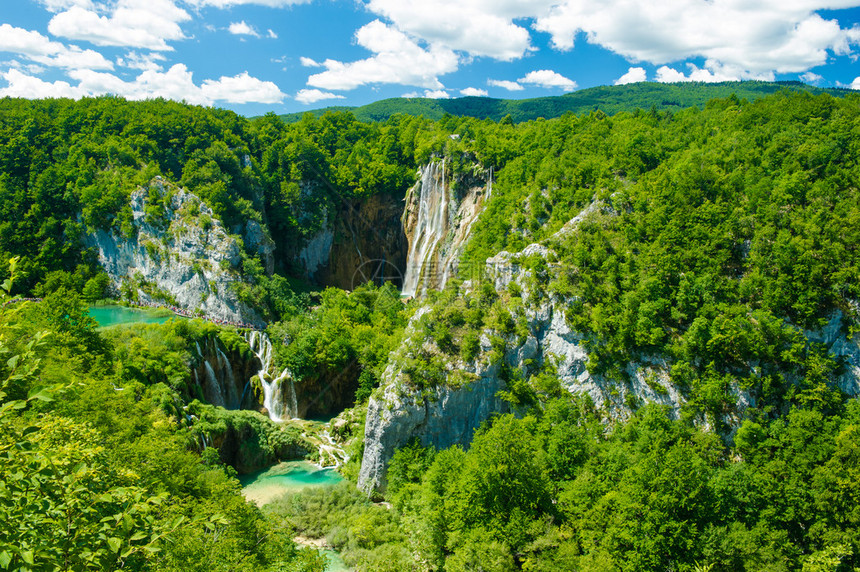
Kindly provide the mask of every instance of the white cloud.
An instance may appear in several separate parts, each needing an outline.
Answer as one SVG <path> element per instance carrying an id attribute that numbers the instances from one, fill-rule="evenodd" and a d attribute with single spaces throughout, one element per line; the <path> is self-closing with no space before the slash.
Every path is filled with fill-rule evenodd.
<path id="1" fill-rule="evenodd" d="M 824 78 L 820 75 L 812 72 L 808 72 L 799 76 L 802 81 L 809 84 L 815 84 L 822 81 Z"/>
<path id="2" fill-rule="evenodd" d="M 49 12 L 58 12 L 76 6 L 86 9 L 95 9 L 92 0 L 41 0 L 41 2 Z"/>
<path id="3" fill-rule="evenodd" d="M 472 87 L 469 87 L 464 89 L 460 90 L 460 94 L 464 96 L 484 97 L 488 96 L 488 92 L 486 90 Z"/>
<path id="4" fill-rule="evenodd" d="M 860 76 L 857 76 L 853 81 L 848 87 L 855 90 L 860 90 Z"/>
<path id="5" fill-rule="evenodd" d="M 615 81 L 615 85 L 623 85 L 633 83 L 643 82 L 646 81 L 646 72 L 644 68 L 640 67 L 630 67 L 627 72 Z"/>
<path id="6" fill-rule="evenodd" d="M 0 72 L 0 77 L 8 82 L 8 86 L 0 89 L 0 97 L 21 97 L 42 99 L 48 97 L 68 97 L 77 99 L 85 95 L 79 88 L 73 87 L 64 81 L 50 82 L 43 81 L 36 77 L 30 76 L 14 69 L 4 72 Z"/>
<path id="7" fill-rule="evenodd" d="M 294 5 L 304 4 L 312 2 L 314 0 L 185 0 L 187 4 L 191 5 L 198 8 L 204 7 L 227 8 L 234 6 L 245 5 L 257 5 L 278 8 L 288 7 Z"/>
<path id="8" fill-rule="evenodd" d="M 272 29 L 268 29 L 267 32 L 267 37 L 269 37 L 271 39 L 278 39 L 278 35 Z"/>
<path id="9" fill-rule="evenodd" d="M 474 56 L 485 56 L 506 61 L 517 59 L 532 49 L 528 30 L 513 22 L 515 18 L 532 17 L 536 10 L 551 3 L 546 1 L 521 0 L 370 0 L 366 5 L 369 10 L 392 21 L 398 29 L 435 45 L 465 52 Z"/>
<path id="10" fill-rule="evenodd" d="M 188 13 L 176 6 L 174 0 L 119 0 L 108 16 L 101 16 L 98 12 L 75 6 L 55 15 L 48 24 L 48 30 L 56 36 L 85 41 L 101 46 L 126 46 L 161 51 L 172 50 L 167 41 L 186 39 L 178 23 L 191 19 Z"/>
<path id="11" fill-rule="evenodd" d="M 661 66 L 657 71 L 656 80 L 661 83 L 694 82 L 701 82 L 708 83 L 730 81 L 738 81 L 743 72 L 731 69 L 724 66 L 714 66 L 715 70 L 701 69 L 689 62 L 687 66 L 690 71 L 687 75 L 673 68 L 666 66 Z M 773 76 L 766 73 L 758 75 L 755 79 L 769 80 L 773 80 Z"/>
<path id="12" fill-rule="evenodd" d="M 520 91 L 525 90 L 523 86 L 516 82 L 507 80 L 502 80 L 488 79 L 487 84 L 493 87 L 499 87 L 505 89 L 509 91 Z"/>
<path id="13" fill-rule="evenodd" d="M 586 2 L 582 0 L 363 0 L 367 9 L 387 19 L 400 31 L 431 44 L 475 56 L 486 56 L 501 60 L 521 58 L 532 49 L 532 30 L 549 33 L 555 47 L 561 50 L 572 49 L 578 35 L 583 34 L 589 43 L 602 46 L 634 62 L 648 62 L 658 66 L 697 57 L 706 61 L 704 68 L 716 76 L 756 79 L 772 77 L 774 73 L 800 73 L 827 62 L 828 53 L 847 55 L 860 41 L 860 26 L 853 24 L 844 29 L 836 20 L 822 18 L 817 11 L 858 7 L 858 0 L 665 0 L 661 2 L 637 2 L 633 0 L 608 0 Z M 523 22 L 533 21 L 530 31 Z"/>
<path id="14" fill-rule="evenodd" d="M 444 88 L 437 76 L 455 71 L 458 66 L 458 57 L 452 50 L 435 46 L 425 50 L 405 34 L 390 27 L 377 19 L 356 31 L 356 43 L 375 54 L 365 59 L 346 63 L 329 59 L 322 63 L 326 70 L 308 77 L 308 85 L 329 90 L 348 90 L 369 84 L 390 84 L 413 85 L 431 89 L 439 89 Z"/>
<path id="15" fill-rule="evenodd" d="M 63 81 L 52 82 L 46 82 L 38 78 L 23 73 L 15 69 L 11 69 L 6 72 L 0 72 L 0 77 L 8 82 L 8 86 L 0 89 L 0 97 L 45 98 L 79 98 L 85 95 L 80 89 L 72 86 L 68 83 Z"/>
<path id="16" fill-rule="evenodd" d="M 551 70 L 536 70 L 529 73 L 517 81 L 520 83 L 531 84 L 546 88 L 561 88 L 567 91 L 575 90 L 577 86 L 576 82 L 557 73 Z"/>
<path id="17" fill-rule="evenodd" d="M 246 35 L 260 38 L 260 34 L 252 27 L 244 21 L 238 22 L 234 22 L 229 25 L 228 30 L 231 34 L 238 35 Z"/>
<path id="18" fill-rule="evenodd" d="M 37 32 L 2 24 L 0 28 L 0 51 L 10 52 L 22 55 L 40 64 L 53 67 L 100 69 L 113 69 L 113 64 L 106 59 L 99 53 L 92 50 L 82 50 L 76 46 L 68 47 L 59 42 L 52 41 L 47 37 Z"/>
<path id="19" fill-rule="evenodd" d="M 416 98 L 439 99 L 450 99 L 450 94 L 445 90 L 425 90 L 424 93 L 415 91 L 406 93 L 400 96 L 403 98 L 409 98 L 407 99 Z"/>
<path id="20" fill-rule="evenodd" d="M 164 68 L 156 62 L 166 60 L 165 56 L 157 52 L 152 52 L 148 54 L 142 54 L 132 51 L 126 54 L 125 58 L 118 58 L 116 63 L 120 66 L 143 71 L 149 70 L 160 71 Z"/>
<path id="21" fill-rule="evenodd" d="M 601 45 L 633 61 L 645 61 L 658 64 L 698 57 L 706 59 L 705 68 L 717 76 L 731 75 L 741 79 L 771 77 L 774 72 L 786 73 L 801 72 L 826 62 L 828 50 L 845 54 L 858 40 L 851 30 L 842 29 L 836 20 L 826 20 L 813 12 L 823 9 L 856 6 L 857 0 L 795 0 L 788 2 L 761 0 L 742 2 L 735 0 L 668 0 L 658 3 L 641 3 L 628 0 L 606 0 L 602 2 L 584 2 L 565 0 L 537 18 L 534 28 L 551 34 L 554 45 L 563 50 L 572 48 L 577 34 L 584 31 L 589 43 Z"/>
<path id="22" fill-rule="evenodd" d="M 657 71 L 656 80 L 661 83 L 672 83 L 689 81 L 685 74 L 667 66 L 661 66 Z"/>
<path id="23" fill-rule="evenodd" d="M 32 75 L 37 75 L 45 72 L 46 68 L 37 64 L 26 64 L 15 59 L 0 62 L 0 68 L 14 69 Z"/>
<path id="24" fill-rule="evenodd" d="M 0 90 L 0 96 L 8 95 L 31 98 L 52 97 L 78 97 L 107 94 L 119 95 L 131 100 L 140 100 L 159 97 L 196 104 L 210 105 L 218 101 L 237 104 L 246 103 L 280 103 L 286 97 L 273 82 L 266 82 L 250 76 L 245 72 L 233 77 L 222 77 L 217 80 L 205 80 L 200 87 L 193 82 L 192 73 L 182 64 L 176 64 L 165 72 L 154 70 L 145 70 L 132 81 L 126 81 L 113 74 L 91 70 L 71 70 L 68 75 L 79 83 L 76 87 L 62 81 L 49 83 L 15 70 L 0 74 L 10 85 Z"/>
<path id="25" fill-rule="evenodd" d="M 318 89 L 302 89 L 296 94 L 295 99 L 300 102 L 305 104 L 309 104 L 328 99 L 344 99 L 344 96 L 329 92 L 325 92 Z"/>
<path id="26" fill-rule="evenodd" d="M 270 104 L 281 103 L 286 96 L 273 82 L 263 81 L 250 76 L 246 71 L 236 76 L 230 77 L 222 76 L 218 81 L 210 80 L 204 80 L 201 91 L 205 98 L 215 101 L 223 101 L 236 104 L 251 103 L 265 103 Z"/>
<path id="27" fill-rule="evenodd" d="M 300 62 L 302 66 L 307 67 L 323 67 L 323 64 L 316 61 L 310 58 L 306 57 L 300 57 Z"/>

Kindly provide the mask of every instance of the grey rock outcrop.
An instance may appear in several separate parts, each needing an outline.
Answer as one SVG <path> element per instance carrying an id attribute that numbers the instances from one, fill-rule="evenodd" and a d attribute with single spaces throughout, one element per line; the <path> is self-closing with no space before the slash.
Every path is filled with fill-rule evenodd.
<path id="1" fill-rule="evenodd" d="M 641 355 L 624 366 L 623 381 L 592 373 L 588 369 L 589 356 L 583 334 L 572 329 L 564 316 L 573 300 L 541 292 L 526 259 L 535 256 L 551 261 L 553 241 L 576 230 L 579 224 L 590 217 L 615 216 L 612 212 L 598 202 L 584 210 L 544 244 L 532 244 L 517 254 L 502 252 L 486 261 L 486 274 L 498 292 L 505 292 L 513 282 L 522 291 L 523 317 L 527 325 L 528 335 L 507 335 L 504 359 L 509 366 L 520 369 L 526 377 L 550 362 L 563 388 L 573 394 L 587 395 L 607 419 L 622 420 L 629 418 L 637 407 L 647 403 L 662 404 L 677 418 L 687 398 L 669 379 L 670 362 L 665 356 Z M 489 362 L 491 332 L 485 331 L 481 341 L 481 351 L 472 363 L 463 363 L 455 358 L 446 364 L 450 374 L 458 370 L 474 373 L 476 380 L 461 387 L 443 385 L 424 391 L 411 387 L 405 375 L 397 369 L 397 358 L 393 357 L 381 382 L 381 388 L 370 400 L 366 422 L 365 450 L 358 486 L 366 492 L 385 488 L 385 472 L 387 464 L 396 449 L 416 437 L 422 444 L 440 447 L 470 444 L 473 430 L 494 414 L 506 411 L 507 403 L 499 399 L 498 392 L 507 388 L 499 376 L 500 367 Z M 844 316 L 838 312 L 820 332 L 805 332 L 809 341 L 821 343 L 844 364 L 838 382 L 839 388 L 848 395 L 860 395 L 860 344 L 844 335 Z M 756 406 L 756 397 L 740 387 L 730 387 L 736 404 L 719 420 L 730 428 L 739 426 L 747 408 Z M 407 346 L 414 343 L 411 333 L 420 319 L 430 309 L 425 307 L 415 313 L 403 343 Z M 558 270 L 547 264 L 547 273 Z M 464 288 L 476 286 L 465 281 Z"/>
<path id="2" fill-rule="evenodd" d="M 87 245 L 96 249 L 100 263 L 117 289 L 133 290 L 142 301 L 167 301 L 187 310 L 198 310 L 210 317 L 226 320 L 262 324 L 261 318 L 249 307 L 239 300 L 234 287 L 240 281 L 241 243 L 228 234 L 209 208 L 195 195 L 156 177 L 147 188 L 139 188 L 131 194 L 132 230 L 124 235 L 114 228 L 107 230 L 99 229 L 86 236 Z"/>

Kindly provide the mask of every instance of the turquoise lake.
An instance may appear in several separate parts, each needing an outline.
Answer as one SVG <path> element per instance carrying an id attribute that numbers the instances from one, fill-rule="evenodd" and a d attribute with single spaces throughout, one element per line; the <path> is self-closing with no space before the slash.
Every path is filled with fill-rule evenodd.
<path id="1" fill-rule="evenodd" d="M 281 463 L 261 472 L 244 476 L 239 479 L 243 486 L 242 492 L 247 499 L 260 505 L 268 503 L 284 493 L 296 492 L 309 487 L 322 487 L 334 485 L 343 480 L 342 476 L 332 469 L 321 469 L 308 461 L 290 461 Z"/>
<path id="2" fill-rule="evenodd" d="M 155 310 L 139 309 L 116 305 L 109 305 L 105 306 L 92 306 L 88 308 L 89 315 L 97 321 L 100 327 L 108 327 L 122 324 L 135 323 L 162 324 L 174 316 L 171 312 L 164 310 Z"/>
<path id="3" fill-rule="evenodd" d="M 321 469 L 308 461 L 291 461 L 281 463 L 261 472 L 239 477 L 243 487 L 242 492 L 246 499 L 260 505 L 265 504 L 286 493 L 293 493 L 308 488 L 325 487 L 334 485 L 342 481 L 343 477 L 332 469 Z M 326 572 L 348 572 L 349 570 L 337 552 L 329 549 L 322 549 L 319 551 L 328 557 Z"/>

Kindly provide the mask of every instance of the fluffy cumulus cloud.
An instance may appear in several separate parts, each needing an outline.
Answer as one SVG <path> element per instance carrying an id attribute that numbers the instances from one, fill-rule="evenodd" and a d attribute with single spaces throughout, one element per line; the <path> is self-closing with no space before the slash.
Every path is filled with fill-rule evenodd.
<path id="1" fill-rule="evenodd" d="M 835 20 L 825 18 L 816 13 L 822 10 L 856 7 L 859 0 L 748 0 L 665 0 L 661 2 L 635 2 L 631 0 L 608 0 L 585 2 L 581 0 L 365 0 L 366 8 L 390 22 L 396 29 L 430 44 L 474 56 L 485 56 L 501 60 L 519 59 L 533 49 L 531 34 L 535 31 L 548 33 L 554 46 L 561 50 L 572 49 L 577 36 L 584 34 L 588 42 L 608 49 L 634 62 L 647 62 L 657 65 L 697 58 L 705 60 L 704 68 L 716 76 L 738 79 L 767 79 L 775 73 L 800 73 L 825 63 L 829 54 L 845 55 L 860 42 L 860 26 L 844 28 Z M 531 20 L 531 31 L 524 22 Z"/>
<path id="2" fill-rule="evenodd" d="M 569 91 L 576 89 L 577 85 L 575 81 L 571 80 L 552 70 L 537 70 L 528 73 L 527 75 L 519 79 L 517 83 L 524 84 L 529 84 L 549 89 L 554 88 L 560 88 Z"/>
<path id="3" fill-rule="evenodd" d="M 488 79 L 487 84 L 492 87 L 499 87 L 505 89 L 509 91 L 520 91 L 524 90 L 524 87 L 518 83 L 514 81 L 506 80 Z"/>
<path id="4" fill-rule="evenodd" d="M 246 35 L 256 37 L 260 37 L 260 35 L 253 27 L 248 24 L 244 21 L 238 22 L 234 22 L 229 25 L 228 30 L 231 34 L 236 35 Z"/>
<path id="5" fill-rule="evenodd" d="M 730 76 L 734 79 L 773 77 L 773 72 L 788 73 L 801 72 L 826 62 L 829 52 L 845 55 L 857 41 L 857 28 L 843 29 L 836 20 L 826 20 L 814 11 L 826 8 L 843 8 L 857 5 L 857 0 L 794 0 L 787 2 L 772 0 L 756 0 L 745 2 L 734 0 L 668 0 L 658 3 L 639 3 L 626 0 L 607 0 L 603 2 L 585 2 L 566 0 L 536 18 L 535 29 L 549 33 L 555 46 L 563 50 L 573 48 L 576 35 L 584 31 L 588 42 L 600 45 L 634 61 L 645 61 L 658 64 L 698 57 L 706 59 L 705 68 L 715 76 Z"/>
<path id="6" fill-rule="evenodd" d="M 853 81 L 848 87 L 855 90 L 860 90 L 860 75 L 853 80 Z"/>
<path id="7" fill-rule="evenodd" d="M 79 98 L 87 94 L 78 87 L 74 87 L 65 81 L 46 82 L 36 77 L 31 76 L 15 69 L 11 69 L 5 72 L 0 72 L 0 77 L 8 83 L 7 88 L 0 87 L 0 97 L 43 98 Z"/>
<path id="8" fill-rule="evenodd" d="M 615 81 L 615 85 L 626 85 L 626 84 L 642 82 L 646 80 L 646 72 L 644 68 L 640 67 L 630 67 L 627 72 Z"/>
<path id="9" fill-rule="evenodd" d="M 143 54 L 133 51 L 127 53 L 125 57 L 117 59 L 117 64 L 120 66 L 143 71 L 149 70 L 160 71 L 164 68 L 157 62 L 166 60 L 165 56 L 158 52 L 152 52 L 147 54 Z"/>
<path id="10" fill-rule="evenodd" d="M 375 84 L 390 84 L 413 85 L 429 89 L 440 89 L 444 87 L 437 76 L 455 71 L 458 67 L 458 57 L 452 50 L 443 47 L 435 46 L 425 49 L 404 33 L 389 26 L 377 19 L 357 30 L 355 37 L 357 44 L 375 54 L 368 58 L 352 62 L 342 62 L 330 59 L 321 63 L 326 70 L 310 76 L 307 82 L 309 86 L 329 90 L 350 90 L 364 85 Z"/>
<path id="11" fill-rule="evenodd" d="M 185 0 L 187 4 L 197 8 L 207 7 L 226 8 L 243 5 L 255 5 L 276 8 L 282 8 L 300 4 L 307 4 L 314 0 Z"/>
<path id="12" fill-rule="evenodd" d="M 524 0 L 370 0 L 366 5 L 369 10 L 390 20 L 398 29 L 435 45 L 443 46 L 452 50 L 462 51 L 474 56 L 484 56 L 507 61 L 519 58 L 532 49 L 530 33 L 527 29 L 515 23 L 515 19 L 531 16 L 552 3 L 544 1 Z"/>
<path id="13" fill-rule="evenodd" d="M 488 92 L 486 90 L 472 87 L 469 87 L 464 89 L 460 90 L 460 94 L 464 96 L 484 97 L 488 96 Z"/>
<path id="14" fill-rule="evenodd" d="M 694 82 L 701 82 L 708 83 L 728 81 L 733 81 L 737 79 L 735 74 L 737 70 L 728 70 L 724 67 L 720 66 L 716 66 L 716 70 L 701 69 L 693 64 L 686 64 L 689 71 L 687 75 L 682 72 L 668 66 L 661 66 L 657 71 L 656 80 L 661 83 Z M 767 80 L 770 81 L 774 79 L 772 74 L 766 72 L 756 75 L 755 79 Z"/>
<path id="15" fill-rule="evenodd" d="M 800 79 L 806 83 L 811 84 L 815 84 L 821 82 L 824 78 L 820 75 L 812 72 L 808 72 L 800 75 Z"/>
<path id="16" fill-rule="evenodd" d="M 448 99 L 452 96 L 444 89 L 438 90 L 426 90 L 422 93 L 418 92 L 410 92 L 402 95 L 401 97 L 406 98 L 417 98 L 440 99 Z"/>
<path id="17" fill-rule="evenodd" d="M 309 104 L 324 100 L 333 99 L 344 99 L 344 96 L 329 92 L 325 92 L 318 89 L 302 89 L 296 94 L 295 99 L 301 103 Z"/>
<path id="18" fill-rule="evenodd" d="M 48 10 L 52 12 L 58 12 L 77 6 L 86 9 L 93 9 L 94 7 L 92 0 L 41 0 L 41 4 Z"/>
<path id="19" fill-rule="evenodd" d="M 3 23 L 0 27 L 0 52 L 10 52 L 24 56 L 45 66 L 60 67 L 72 69 L 79 68 L 97 69 L 106 70 L 113 69 L 113 64 L 106 59 L 99 53 L 92 50 L 83 50 L 75 46 L 68 47 L 61 43 L 53 41 L 38 32 L 15 27 Z"/>
<path id="20" fill-rule="evenodd" d="M 250 76 L 246 72 L 232 77 L 222 77 L 217 80 L 206 80 L 199 86 L 194 83 L 191 72 L 182 64 L 176 64 L 165 72 L 154 70 L 145 70 L 132 81 L 126 81 L 113 74 L 89 69 L 70 70 L 69 76 L 79 83 L 75 86 L 63 81 L 49 83 L 15 70 L 0 74 L 8 83 L 8 87 L 0 88 L 0 96 L 25 96 L 30 98 L 55 97 L 78 97 L 110 93 L 132 100 L 140 100 L 159 97 L 196 104 L 211 105 L 218 101 L 239 104 L 252 102 L 259 103 L 280 103 L 286 97 L 274 83 L 262 81 Z"/>
<path id="21" fill-rule="evenodd" d="M 159 51 L 172 50 L 167 42 L 185 39 L 180 23 L 190 19 L 189 13 L 177 6 L 173 0 L 118 0 L 107 15 L 102 15 L 94 8 L 87 8 L 76 5 L 56 14 L 49 23 L 48 30 L 53 35 L 74 40 L 86 41 L 99 46 L 120 46 L 140 48 Z"/>

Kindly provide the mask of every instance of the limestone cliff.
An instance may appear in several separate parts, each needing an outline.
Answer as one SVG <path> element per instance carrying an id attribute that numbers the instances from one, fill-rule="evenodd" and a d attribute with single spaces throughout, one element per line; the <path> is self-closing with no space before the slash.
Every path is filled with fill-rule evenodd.
<path id="1" fill-rule="evenodd" d="M 505 350 L 501 359 L 513 368 L 519 368 L 525 378 L 549 364 L 565 390 L 577 394 L 586 394 L 608 419 L 626 419 L 637 406 L 650 402 L 666 405 L 676 416 L 686 400 L 685 395 L 669 381 L 669 360 L 662 356 L 639 355 L 624 367 L 624 382 L 591 373 L 587 369 L 589 358 L 582 334 L 571 329 L 564 315 L 572 300 L 543 292 L 539 285 L 541 281 L 525 261 L 532 256 L 553 260 L 551 245 L 557 236 L 575 231 L 582 221 L 590 217 L 611 217 L 615 214 L 598 202 L 584 210 L 544 244 L 533 244 L 517 254 L 502 252 L 487 260 L 486 273 L 497 291 L 505 292 L 513 282 L 522 292 L 523 304 L 520 317 L 526 325 L 526 331 L 504 336 Z M 431 389 L 415 387 L 403 371 L 397 352 L 393 354 L 378 391 L 371 397 L 366 420 L 364 456 L 359 478 L 359 487 L 366 492 L 385 488 L 385 467 L 396 449 L 416 437 L 425 445 L 445 447 L 455 444 L 469 446 L 474 429 L 493 414 L 506 411 L 507 404 L 498 398 L 498 391 L 508 389 L 500 375 L 501 360 L 492 357 L 490 337 L 499 334 L 486 329 L 481 337 L 479 354 L 468 363 L 459 358 L 446 357 L 446 382 Z M 843 365 L 837 382 L 841 390 L 848 395 L 860 395 L 860 339 L 849 340 L 844 334 L 844 314 L 836 312 L 822 332 L 805 332 L 810 341 L 824 344 Z M 745 409 L 757 405 L 753 395 L 734 386 L 735 405 L 724 413 L 720 421 L 729 427 L 736 427 L 742 419 Z M 415 343 L 417 325 L 430 308 L 424 307 L 415 313 L 399 354 Z M 552 273 L 553 267 L 549 264 L 546 273 Z M 465 283 L 466 289 L 478 285 Z M 472 381 L 462 384 L 463 377 Z"/>
<path id="2" fill-rule="evenodd" d="M 387 194 L 378 194 L 363 200 L 343 199 L 335 210 L 325 213 L 322 228 L 305 244 L 296 257 L 297 264 L 303 268 L 306 276 L 320 284 L 338 287 L 349 290 L 368 281 L 390 281 L 399 287 L 403 281 L 402 271 L 407 251 L 407 242 L 400 220 L 403 210 L 402 200 L 398 196 Z"/>
<path id="3" fill-rule="evenodd" d="M 163 301 L 191 311 L 197 310 L 210 317 L 237 322 L 263 323 L 257 313 L 238 299 L 234 286 L 240 283 L 241 243 L 225 231 L 221 223 L 213 217 L 212 210 L 195 195 L 156 177 L 147 188 L 139 188 L 130 195 L 132 225 L 122 233 L 115 229 L 94 231 L 86 236 L 87 245 L 97 250 L 99 262 L 110 277 L 114 287 L 143 301 Z M 248 237 L 260 253 L 271 252 L 271 242 L 262 230 L 249 226 Z"/>

